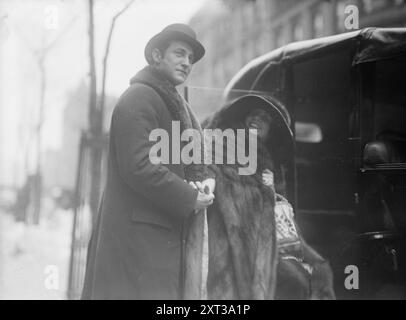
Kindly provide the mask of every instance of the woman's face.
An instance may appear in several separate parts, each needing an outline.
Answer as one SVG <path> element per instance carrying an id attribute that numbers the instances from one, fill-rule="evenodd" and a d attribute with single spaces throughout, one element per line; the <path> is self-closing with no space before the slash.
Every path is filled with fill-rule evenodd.
<path id="1" fill-rule="evenodd" d="M 252 129 L 256 129 L 258 137 L 262 140 L 266 139 L 267 136 L 269 132 L 272 120 L 272 117 L 269 115 L 270 114 L 262 109 L 254 109 L 254 110 L 250 112 L 247 116 L 245 120 L 245 124 L 247 128 Z"/>

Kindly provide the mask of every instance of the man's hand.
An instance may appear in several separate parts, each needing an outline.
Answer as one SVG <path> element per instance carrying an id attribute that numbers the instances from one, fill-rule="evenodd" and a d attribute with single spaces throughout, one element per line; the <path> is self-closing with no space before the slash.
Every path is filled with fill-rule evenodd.
<path id="1" fill-rule="evenodd" d="M 198 211 L 206 208 L 213 203 L 214 198 L 215 198 L 213 193 L 209 191 L 210 185 L 204 185 L 203 183 L 196 181 L 198 182 L 192 182 L 192 181 L 188 183 L 194 188 L 198 190 L 199 190 L 195 206 L 195 211 Z M 214 190 L 214 185 L 213 188 Z"/>
<path id="2" fill-rule="evenodd" d="M 214 195 L 213 193 L 209 194 L 206 194 L 199 191 L 196 201 L 195 208 L 196 211 L 198 211 L 206 208 L 213 203 Z"/>

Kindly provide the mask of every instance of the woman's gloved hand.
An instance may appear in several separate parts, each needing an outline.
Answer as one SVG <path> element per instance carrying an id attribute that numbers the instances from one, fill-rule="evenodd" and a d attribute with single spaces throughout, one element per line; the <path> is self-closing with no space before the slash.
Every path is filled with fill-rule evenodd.
<path id="1" fill-rule="evenodd" d="M 274 185 L 274 175 L 272 171 L 268 169 L 265 169 L 262 173 L 262 181 L 264 185 L 271 187 Z"/>
<path id="2" fill-rule="evenodd" d="M 310 300 L 335 300 L 336 298 L 334 291 L 333 277 L 333 273 L 330 266 L 328 262 L 324 261 L 326 262 L 316 263 L 313 267 L 311 282 L 311 295 Z"/>

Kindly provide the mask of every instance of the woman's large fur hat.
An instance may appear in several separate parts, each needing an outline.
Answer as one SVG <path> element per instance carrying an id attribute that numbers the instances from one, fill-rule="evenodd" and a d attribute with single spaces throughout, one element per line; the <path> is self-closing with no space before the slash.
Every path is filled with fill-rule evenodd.
<path id="1" fill-rule="evenodd" d="M 152 50 L 158 47 L 160 43 L 164 41 L 173 40 L 183 41 L 190 45 L 194 53 L 194 59 L 193 63 L 195 63 L 201 59 L 204 55 L 205 51 L 204 47 L 197 39 L 195 31 L 189 26 L 185 24 L 177 23 L 166 26 L 162 31 L 151 38 L 147 44 L 145 48 L 144 53 L 146 59 L 151 65 L 152 59 Z"/>
<path id="2" fill-rule="evenodd" d="M 255 94 L 246 94 L 227 103 L 218 111 L 212 116 L 205 120 L 202 125 L 203 127 L 212 129 L 217 128 L 223 129 L 240 127 L 244 127 L 244 120 L 251 111 L 260 108 L 264 110 L 270 114 L 273 120 L 273 122 L 267 143 L 268 148 L 277 148 L 280 153 L 288 159 L 293 158 L 294 146 L 294 136 L 291 127 L 291 118 L 288 111 L 282 103 L 273 97 Z"/>
<path id="3" fill-rule="evenodd" d="M 293 133 L 291 129 L 291 119 L 289 113 L 281 102 L 272 97 L 254 94 L 246 94 L 227 103 L 218 111 L 212 116 L 204 121 L 203 126 L 222 128 L 233 127 L 233 125 L 239 122 L 243 122 L 247 115 L 253 110 L 257 108 L 261 108 L 270 114 L 275 121 L 274 122 L 278 129 L 283 131 L 283 133 L 288 140 L 293 140 Z"/>

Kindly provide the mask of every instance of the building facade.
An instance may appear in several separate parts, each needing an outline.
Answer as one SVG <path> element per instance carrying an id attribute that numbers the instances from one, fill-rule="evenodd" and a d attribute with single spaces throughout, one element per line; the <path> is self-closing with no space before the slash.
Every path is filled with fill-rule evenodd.
<path id="1" fill-rule="evenodd" d="M 207 48 L 207 55 L 195 66 L 188 85 L 192 87 L 212 88 L 214 90 L 222 90 L 237 71 L 252 59 L 291 42 L 315 38 L 350 31 L 358 24 L 358 28 L 371 27 L 406 27 L 406 0 L 240 0 L 208 0 L 202 8 L 190 21 L 191 26 L 197 31 L 198 36 Z M 350 14 L 358 16 L 358 21 L 350 21 L 350 28 L 345 23 Z M 354 5 L 357 11 L 354 13 Z"/>

